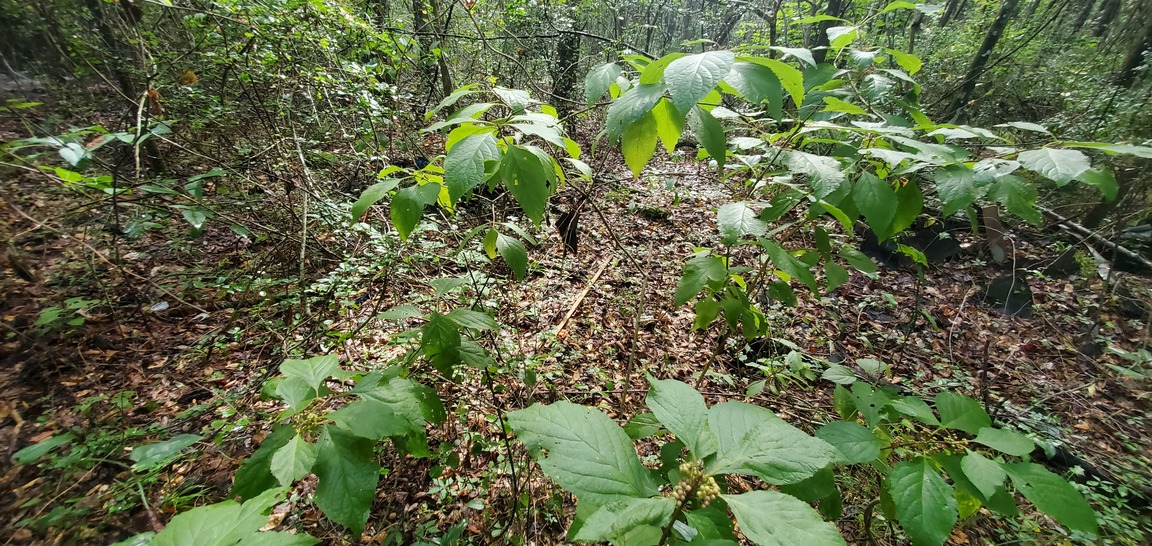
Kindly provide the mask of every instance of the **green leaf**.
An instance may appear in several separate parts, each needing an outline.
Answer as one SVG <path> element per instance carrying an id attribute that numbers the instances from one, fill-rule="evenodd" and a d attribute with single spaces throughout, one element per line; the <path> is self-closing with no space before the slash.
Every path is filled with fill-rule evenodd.
<path id="1" fill-rule="evenodd" d="M 272 489 L 241 504 L 231 501 L 196 508 L 174 516 L 165 528 L 154 536 L 150 542 L 150 546 L 185 546 L 193 544 L 200 546 L 229 546 L 257 533 L 268 521 L 267 514 L 275 504 L 282 500 L 284 490 Z"/>
<path id="2" fill-rule="evenodd" d="M 359 198 L 352 206 L 351 213 L 353 221 L 359 221 L 368 208 L 382 199 L 390 192 L 398 186 L 400 180 L 392 178 L 386 178 L 364 190 Z"/>
<path id="3" fill-rule="evenodd" d="M 995 494 L 997 489 L 1003 485 L 1006 478 L 1006 474 L 999 464 L 982 456 L 980 453 L 969 451 L 962 459 L 960 465 L 964 475 L 979 491 L 986 498 L 990 498 Z"/>
<path id="4" fill-rule="evenodd" d="M 667 98 L 659 101 L 652 110 L 651 113 L 656 122 L 656 132 L 668 153 L 674 152 L 685 127 L 685 115 L 676 110 Z"/>
<path id="5" fill-rule="evenodd" d="M 671 498 L 643 498 L 611 503 L 602 507 L 589 517 L 573 538 L 578 541 L 592 542 L 599 541 L 608 541 L 618 545 L 627 545 L 649 543 L 644 541 L 641 537 L 654 537 L 658 540 L 661 534 L 661 530 L 669 521 L 676 507 L 676 501 Z"/>
<path id="6" fill-rule="evenodd" d="M 723 204 L 718 210 L 717 220 L 723 243 L 730 246 L 736 244 L 738 240 L 747 235 L 758 237 L 763 236 L 767 230 L 767 224 L 757 217 L 757 213 L 744 202 Z"/>
<path id="7" fill-rule="evenodd" d="M 944 391 L 938 394 L 935 400 L 936 407 L 940 413 L 941 427 L 959 430 L 975 435 L 983 428 L 991 426 L 991 419 L 978 402 L 970 397 L 960 394 Z"/>
<path id="8" fill-rule="evenodd" d="M 336 372 L 338 365 L 338 355 L 321 355 L 304 360 L 288 359 L 283 362 L 278 370 L 287 377 L 295 377 L 302 380 L 315 391 L 319 391 L 320 387 Z"/>
<path id="9" fill-rule="evenodd" d="M 1021 152 L 1016 159 L 1025 167 L 1055 182 L 1059 186 L 1064 186 L 1088 170 L 1091 166 L 1089 158 L 1081 152 L 1074 150 L 1047 148 Z"/>
<path id="10" fill-rule="evenodd" d="M 829 46 L 833 51 L 841 49 L 853 43 L 858 38 L 858 27 L 854 26 L 839 26 L 826 29 L 829 40 Z"/>
<path id="11" fill-rule="evenodd" d="M 537 460 L 544 473 L 583 502 L 601 505 L 616 501 L 650 497 L 658 494 L 658 485 L 650 471 L 642 465 L 629 438 L 619 426 L 601 412 L 582 406 L 563 401 L 547 405 L 537 404 L 525 409 L 509 413 L 509 422 L 521 441 Z"/>
<path id="12" fill-rule="evenodd" d="M 494 134 L 489 133 L 471 135 L 458 142 L 447 152 L 444 162 L 444 181 L 450 197 L 451 203 L 455 204 L 461 197 L 484 181 L 486 177 L 485 162 L 498 160 L 500 155 Z"/>
<path id="13" fill-rule="evenodd" d="M 993 127 L 1010 127 L 1021 130 L 1046 134 L 1051 134 L 1048 129 L 1035 123 L 1018 121 L 1014 122 L 1010 122 L 996 125 Z"/>
<path id="14" fill-rule="evenodd" d="M 849 280 L 850 274 L 845 268 L 834 262 L 829 261 L 824 264 L 826 283 L 825 291 L 829 293 L 835 290 Z"/>
<path id="15" fill-rule="evenodd" d="M 979 193 L 974 184 L 975 176 L 971 168 L 963 164 L 951 164 L 937 171 L 934 178 L 938 195 L 944 205 L 941 215 L 947 217 L 971 205 L 979 197 Z"/>
<path id="16" fill-rule="evenodd" d="M 424 356 L 430 360 L 436 368 L 447 375 L 451 375 L 452 369 L 459 359 L 457 350 L 460 346 L 461 338 L 457 325 L 445 316 L 433 312 L 421 331 L 421 346 Z"/>
<path id="17" fill-rule="evenodd" d="M 135 463 L 132 468 L 137 471 L 153 469 L 164 465 L 177 456 L 181 451 L 202 439 L 201 435 L 185 434 L 180 434 L 166 441 L 140 446 L 131 450 L 130 457 Z"/>
<path id="18" fill-rule="evenodd" d="M 709 425 L 717 440 L 717 457 L 706 469 L 711 474 L 736 474 L 757 476 L 770 483 L 781 485 L 803 481 L 825 467 L 842 459 L 838 450 L 827 442 L 810 436 L 782 420 L 768 409 L 739 402 L 726 402 L 712 407 L 709 411 Z"/>
<path id="19" fill-rule="evenodd" d="M 359 536 L 367 521 L 378 483 L 380 467 L 375 458 L 374 442 L 330 426 L 324 426 L 316 443 L 316 459 L 313 471 L 320 480 L 316 488 L 315 502 L 328 518 L 348 528 L 354 536 Z"/>
<path id="20" fill-rule="evenodd" d="M 658 124 L 653 114 L 649 112 L 628 127 L 623 134 L 621 142 L 621 149 L 626 164 L 630 169 L 634 177 L 638 178 L 643 168 L 655 153 L 657 147 L 658 133 Z"/>
<path id="21" fill-rule="evenodd" d="M 527 273 L 528 258 L 526 249 L 522 242 L 517 239 L 503 235 L 494 230 L 490 230 L 489 235 L 493 240 L 493 245 L 495 249 L 513 271 L 518 280 L 523 280 Z M 496 236 L 492 236 L 493 232 Z"/>
<path id="22" fill-rule="evenodd" d="M 297 434 L 293 426 L 281 426 L 266 437 L 259 447 L 241 466 L 234 475 L 234 484 L 229 494 L 230 497 L 238 497 L 242 499 L 249 499 L 277 486 L 278 481 L 270 470 L 270 462 L 275 453 L 289 442 Z"/>
<path id="23" fill-rule="evenodd" d="M 824 96 L 823 101 L 826 105 L 824 111 L 829 112 L 838 112 L 856 115 L 868 115 L 867 111 L 856 105 L 833 96 Z"/>
<path id="24" fill-rule="evenodd" d="M 859 177 L 852 190 L 852 200 L 864 216 L 879 240 L 886 240 L 894 234 L 891 229 L 899 204 L 897 193 L 892 189 L 891 185 L 873 174 L 865 171 Z"/>
<path id="25" fill-rule="evenodd" d="M 847 367 L 836 364 L 830 364 L 826 370 L 821 375 L 822 379 L 829 381 L 838 385 L 850 385 L 856 382 L 858 379 L 853 371 Z"/>
<path id="26" fill-rule="evenodd" d="M 742 57 L 736 60 L 752 63 L 769 68 L 776 76 L 784 90 L 788 92 L 794 104 L 798 106 L 804 103 L 804 89 L 803 73 L 794 67 L 778 60 L 762 57 Z M 806 57 L 802 54 L 797 58 L 811 59 L 810 51 Z M 786 50 L 790 53 L 797 52 L 802 50 Z"/>
<path id="27" fill-rule="evenodd" d="M 1102 151 L 1110 155 L 1131 155 L 1137 157 L 1148 159 L 1152 159 L 1152 147 L 1127 144 L 1090 142 L 1063 142 L 1063 146 L 1088 148 Z"/>
<path id="28" fill-rule="evenodd" d="M 547 206 L 547 201 L 554 189 L 549 183 L 555 181 L 555 173 L 551 164 L 545 165 L 541 158 L 526 147 L 514 145 L 509 147 L 501 161 L 498 172 L 501 179 L 527 216 L 539 227 Z"/>
<path id="29" fill-rule="evenodd" d="M 742 533 L 755 544 L 777 546 L 800 546 L 842 545 L 846 544 L 836 527 L 826 521 L 808 504 L 796 498 L 776 491 L 763 490 L 734 495 L 722 495 L 738 522 Z"/>
<path id="30" fill-rule="evenodd" d="M 688 447 L 697 460 L 701 460 L 716 452 L 716 440 L 708 426 L 708 408 L 703 397 L 697 390 L 682 382 L 673 380 L 660 380 L 650 377 L 651 386 L 646 399 L 646 403 L 658 420 L 662 424 Z"/>
<path id="31" fill-rule="evenodd" d="M 276 384 L 275 389 L 275 396 L 287 403 L 292 413 L 300 411 L 313 399 L 318 395 L 317 390 L 309 385 L 305 380 L 298 377 L 285 377 Z"/>
<path id="32" fill-rule="evenodd" d="M 1035 447 L 1033 441 L 1028 437 L 1018 433 L 1006 430 L 987 427 L 979 429 L 974 442 L 987 446 L 1010 455 L 1021 457 L 1031 453 Z"/>
<path id="33" fill-rule="evenodd" d="M 918 457 L 914 460 L 899 463 L 893 467 L 886 480 L 886 488 L 894 503 L 897 517 L 912 543 L 916 546 L 937 546 L 943 544 L 950 534 L 958 518 L 958 510 L 953 491 L 928 460 L 922 457 Z"/>
<path id="34" fill-rule="evenodd" d="M 585 96 L 586 104 L 591 105 L 602 97 L 621 74 L 623 70 L 620 66 L 614 63 L 604 63 L 590 70 L 585 79 Z"/>
<path id="35" fill-rule="evenodd" d="M 413 185 L 402 189 L 397 192 L 391 203 L 390 210 L 390 218 L 402 240 L 406 240 L 423 216 L 423 210 L 426 205 L 437 201 L 441 188 L 439 184 L 431 183 L 423 185 Z"/>
<path id="36" fill-rule="evenodd" d="M 456 308 L 449 312 L 446 316 L 457 324 L 462 327 L 480 330 L 498 331 L 500 328 L 498 323 L 491 316 L 486 313 L 464 308 Z"/>
<path id="37" fill-rule="evenodd" d="M 196 230 L 200 230 L 210 215 L 210 211 L 202 208 L 195 207 L 191 208 L 187 208 L 182 211 L 182 215 L 187 222 Z"/>
<path id="38" fill-rule="evenodd" d="M 1038 508 L 1060 523 L 1073 530 L 1079 531 L 1095 536 L 1098 531 L 1097 515 L 1078 490 L 1064 479 L 1041 466 L 1033 463 L 1001 464 L 1018 491 Z"/>
<path id="39" fill-rule="evenodd" d="M 664 95 L 666 88 L 661 84 L 642 84 L 627 91 L 617 99 L 609 106 L 605 123 L 608 137 L 612 142 L 621 138 L 626 128 L 651 111 Z"/>
<path id="40" fill-rule="evenodd" d="M 515 113 L 523 112 L 528 106 L 537 101 L 532 100 L 527 91 L 518 89 L 511 89 L 500 87 L 495 87 L 491 90 L 506 105 Z"/>
<path id="41" fill-rule="evenodd" d="M 894 49 L 886 48 L 885 51 L 902 68 L 910 75 L 913 75 L 921 69 L 923 64 L 920 58 L 913 54 L 904 52 Z"/>
<path id="42" fill-rule="evenodd" d="M 934 426 L 940 426 L 940 422 L 936 417 L 931 408 L 924 400 L 914 396 L 906 396 L 891 401 L 889 406 L 900 413 L 914 418 L 924 423 Z"/>
<path id="43" fill-rule="evenodd" d="M 841 169 L 841 163 L 833 158 L 811 154 L 797 150 L 786 151 L 786 166 L 791 172 L 807 175 L 809 184 L 813 187 L 814 195 L 817 199 L 822 199 L 838 190 L 845 180 L 845 175 Z"/>
<path id="44" fill-rule="evenodd" d="M 309 546 L 320 543 L 319 540 L 308 535 L 285 532 L 271 531 L 266 531 L 249 535 L 239 542 L 236 546 Z"/>
<path id="45" fill-rule="evenodd" d="M 293 482 L 306 476 L 310 471 L 316 459 L 315 447 L 298 434 L 272 456 L 270 463 L 270 470 L 282 487 L 290 486 Z"/>
<path id="46" fill-rule="evenodd" d="M 729 73 L 735 61 L 734 55 L 731 51 L 719 50 L 684 56 L 669 63 L 663 74 L 663 81 L 667 86 L 674 105 L 680 112 L 686 113 L 711 91 Z"/>
<path id="47" fill-rule="evenodd" d="M 989 188 L 989 198 L 1004 205 L 1008 211 L 1035 225 L 1041 224 L 1043 217 L 1035 205 L 1037 194 L 1035 187 L 1018 177 L 1011 175 L 1000 176 Z"/>
<path id="48" fill-rule="evenodd" d="M 1091 168 L 1078 175 L 1077 180 L 1089 185 L 1096 187 L 1108 203 L 1114 201 L 1118 193 L 1118 184 L 1114 174 L 1111 170 Z"/>
<path id="49" fill-rule="evenodd" d="M 816 436 L 837 448 L 844 456 L 847 463 L 852 464 L 866 463 L 877 459 L 881 456 L 882 450 L 886 447 L 886 443 L 878 438 L 867 428 L 857 423 L 842 421 L 836 421 L 827 424 L 816 431 Z"/>
<path id="50" fill-rule="evenodd" d="M 872 259 L 857 249 L 853 248 L 844 248 L 839 252 L 839 256 L 849 263 L 853 268 L 870 275 L 877 273 L 877 265 Z"/>
<path id="51" fill-rule="evenodd" d="M 414 421 L 397 414 L 392 406 L 381 401 L 369 399 L 354 402 L 328 414 L 328 418 L 341 428 L 359 437 L 375 441 L 390 438 L 402 437 L 423 432 L 422 419 Z"/>
<path id="52" fill-rule="evenodd" d="M 778 77 L 769 67 L 758 64 L 747 62 L 736 62 L 733 66 L 732 71 L 725 77 L 725 82 L 731 86 L 750 102 L 755 103 L 766 103 L 769 114 L 775 119 L 780 119 L 782 115 L 784 89 Z"/>
<path id="53" fill-rule="evenodd" d="M 727 144 L 724 129 L 720 122 L 707 111 L 698 107 L 693 110 L 693 126 L 698 139 L 704 146 L 709 156 L 716 160 L 720 169 L 725 165 L 727 153 Z"/>
<path id="54" fill-rule="evenodd" d="M 380 383 L 363 385 L 359 383 L 354 391 L 364 399 L 373 400 L 388 404 L 396 414 L 402 416 L 411 423 L 418 424 L 424 421 L 438 424 L 444 422 L 446 415 L 443 405 L 435 390 L 410 379 L 394 377 Z"/>
<path id="55" fill-rule="evenodd" d="M 798 279 L 814 292 L 819 291 L 815 278 L 808 265 L 796 258 L 790 253 L 775 243 L 770 241 L 762 241 L 761 244 L 774 265 L 795 279 Z"/>
<path id="56" fill-rule="evenodd" d="M 686 53 L 678 52 L 673 52 L 647 64 L 641 71 L 639 82 L 640 85 L 659 84 L 663 81 L 664 74 L 669 64 L 676 60 L 684 57 Z"/>
<path id="57" fill-rule="evenodd" d="M 682 305 L 694 297 L 709 284 L 719 283 L 728 279 L 728 270 L 722 258 L 708 254 L 698 254 L 687 262 L 684 267 L 684 271 L 675 293 L 674 300 L 674 307 Z"/>
<path id="58" fill-rule="evenodd" d="M 12 457 L 15 463 L 23 465 L 29 464 L 37 460 L 54 449 L 61 446 L 66 445 L 76 438 L 76 435 L 71 432 L 65 432 L 53 436 L 47 439 L 25 447 L 14 453 Z"/>

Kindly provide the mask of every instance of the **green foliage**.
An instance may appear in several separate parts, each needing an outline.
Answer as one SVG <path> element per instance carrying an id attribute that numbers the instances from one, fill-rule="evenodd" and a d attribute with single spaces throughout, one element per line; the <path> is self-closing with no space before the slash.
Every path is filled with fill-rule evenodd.
<path id="1" fill-rule="evenodd" d="M 143 533 L 112 546 L 190 546 L 194 545 L 217 546 L 229 546 L 237 544 L 259 544 L 293 546 L 308 546 L 320 542 L 313 537 L 282 532 L 263 532 L 259 530 L 268 522 L 268 512 L 277 504 L 283 501 L 284 489 L 271 489 L 242 503 L 227 501 L 195 509 L 176 515 L 160 533 Z"/>

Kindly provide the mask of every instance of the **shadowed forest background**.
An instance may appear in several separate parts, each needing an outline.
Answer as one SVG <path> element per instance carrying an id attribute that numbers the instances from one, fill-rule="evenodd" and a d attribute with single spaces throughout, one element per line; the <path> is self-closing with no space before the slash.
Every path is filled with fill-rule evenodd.
<path id="1" fill-rule="evenodd" d="M 802 0 L 372 0 L 1 0 L 0 10 L 0 431 L 0 540 L 5 544 L 423 544 L 805 545 L 1148 544 L 1152 540 L 1152 4 L 1150 0 L 952 0 L 938 5 L 904 1 Z"/>

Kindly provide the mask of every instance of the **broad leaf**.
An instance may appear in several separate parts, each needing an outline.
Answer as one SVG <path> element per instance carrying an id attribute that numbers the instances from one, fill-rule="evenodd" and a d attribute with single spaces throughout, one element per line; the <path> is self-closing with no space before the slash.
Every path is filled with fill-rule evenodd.
<path id="1" fill-rule="evenodd" d="M 1092 507 L 1088 504 L 1079 491 L 1064 479 L 1041 466 L 1033 463 L 1002 464 L 1002 466 L 1017 490 L 1038 508 L 1060 523 L 1072 529 L 1096 536 L 1098 529 L 1097 517 Z"/>
<path id="2" fill-rule="evenodd" d="M 794 67 L 778 60 L 762 57 L 738 57 L 739 61 L 749 62 L 769 68 L 777 77 L 784 90 L 788 92 L 796 107 L 804 103 L 804 77 L 802 72 Z M 809 51 L 807 57 L 798 54 L 798 58 L 806 59 L 812 59 Z M 799 50 L 786 50 L 791 53 Z"/>
<path id="3" fill-rule="evenodd" d="M 1118 193 L 1118 184 L 1115 175 L 1111 170 L 1091 168 L 1078 175 L 1077 180 L 1089 185 L 1096 187 L 1108 203 L 1114 201 Z"/>
<path id="4" fill-rule="evenodd" d="M 769 114 L 775 119 L 780 119 L 782 115 L 784 89 L 778 77 L 769 67 L 758 64 L 747 62 L 736 62 L 724 81 L 730 85 L 741 94 L 744 98 L 753 103 L 766 103 Z"/>
<path id="5" fill-rule="evenodd" d="M 547 205 L 547 201 L 554 189 L 552 183 L 556 176 L 551 164 L 545 164 L 537 154 L 525 147 L 513 145 L 509 147 L 500 163 L 499 175 L 504 184 L 528 217 L 540 226 Z"/>
<path id="6" fill-rule="evenodd" d="M 979 197 L 980 193 L 974 185 L 975 176 L 972 169 L 962 164 L 953 164 L 937 171 L 934 178 L 938 195 L 944 206 L 941 213 L 945 218 L 971 205 Z"/>
<path id="7" fill-rule="evenodd" d="M 392 405 L 374 399 L 364 399 L 349 404 L 333 412 L 329 413 L 327 417 L 343 429 L 359 437 L 375 441 L 391 437 L 400 437 L 416 434 L 423 433 L 423 419 L 413 420 L 397 413 Z"/>
<path id="8" fill-rule="evenodd" d="M 270 463 L 270 470 L 281 486 L 288 486 L 307 475 L 310 471 L 316 459 L 315 447 L 298 434 L 272 456 Z"/>
<path id="9" fill-rule="evenodd" d="M 634 177 L 638 178 L 643 168 L 654 154 L 657 147 L 658 133 L 658 124 L 654 115 L 650 111 L 628 127 L 623 134 L 621 142 L 621 148 L 625 162 L 630 169 Z"/>
<path id="10" fill-rule="evenodd" d="M 606 63 L 593 68 L 587 75 L 585 79 L 585 97 L 586 103 L 590 105 L 600 99 L 622 73 L 622 68 L 618 65 L 614 63 Z"/>
<path id="11" fill-rule="evenodd" d="M 808 265 L 796 258 L 790 253 L 775 243 L 770 241 L 761 241 L 761 244 L 774 265 L 794 279 L 798 279 L 814 292 L 818 291 L 818 287 L 816 283 L 815 278 Z"/>
<path id="12" fill-rule="evenodd" d="M 674 152 L 685 127 L 685 115 L 676 110 L 669 100 L 665 98 L 658 102 L 651 112 L 656 122 L 656 132 L 668 153 Z"/>
<path id="13" fill-rule="evenodd" d="M 320 480 L 316 488 L 315 502 L 328 518 L 348 528 L 354 536 L 359 536 L 367 521 L 378 483 L 380 467 L 375 458 L 374 442 L 330 426 L 325 426 L 322 430 L 316 445 L 316 458 L 313 471 Z"/>
<path id="14" fill-rule="evenodd" d="M 983 428 L 991 426 L 991 419 L 983 408 L 980 403 L 970 397 L 960 394 L 944 391 L 937 395 L 935 402 L 936 407 L 940 413 L 941 427 L 959 430 L 975 435 Z"/>
<path id="15" fill-rule="evenodd" d="M 473 329 L 494 331 L 499 330 L 499 324 L 491 316 L 486 313 L 464 308 L 456 308 L 449 312 L 446 316 L 460 326 Z"/>
<path id="16" fill-rule="evenodd" d="M 658 494 L 658 485 L 649 470 L 642 465 L 631 442 L 623 429 L 601 412 L 564 401 L 547 405 L 538 404 L 508 414 L 510 424 L 520 440 L 538 461 L 544 473 L 583 502 L 601 505 L 616 501 L 650 497 Z"/>
<path id="17" fill-rule="evenodd" d="M 663 81 L 667 86 L 674 105 L 680 112 L 686 113 L 712 90 L 729 73 L 735 61 L 734 54 L 729 51 L 710 51 L 678 58 L 668 64 L 663 75 Z"/>
<path id="18" fill-rule="evenodd" d="M 707 467 L 710 474 L 737 474 L 758 476 L 768 482 L 779 485 L 800 482 L 823 468 L 843 459 L 836 448 L 824 441 L 810 436 L 782 420 L 768 409 L 739 402 L 726 402 L 709 409 L 709 425 L 717 440 L 717 458 Z"/>
<path id="19" fill-rule="evenodd" d="M 275 453 L 289 442 L 297 434 L 292 426 L 282 426 L 266 437 L 260 446 L 241 466 L 234 475 L 234 484 L 229 494 L 230 497 L 238 497 L 242 499 L 250 499 L 276 486 L 278 481 L 270 470 L 270 462 Z"/>
<path id="20" fill-rule="evenodd" d="M 451 203 L 455 204 L 462 196 L 485 180 L 485 162 L 499 159 L 499 152 L 494 134 L 489 133 L 471 135 L 458 142 L 447 152 L 444 162 L 444 181 L 450 197 Z"/>
<path id="21" fill-rule="evenodd" d="M 267 514 L 275 504 L 283 499 L 284 490 L 274 489 L 266 492 L 241 504 L 231 501 L 227 501 L 193 509 L 175 516 L 164 529 L 155 535 L 148 544 L 152 546 L 186 546 L 192 544 L 200 546 L 231 546 L 248 537 L 257 533 L 268 520 Z"/>
<path id="22" fill-rule="evenodd" d="M 718 210 L 717 220 L 722 242 L 726 245 L 735 245 L 743 236 L 750 235 L 757 237 L 763 236 L 767 230 L 767 224 L 758 218 L 757 213 L 743 202 L 723 204 Z"/>
<path id="23" fill-rule="evenodd" d="M 439 184 L 431 183 L 423 185 L 413 185 L 399 190 L 392 200 L 390 208 L 390 218 L 397 231 L 403 240 L 407 240 L 408 235 L 413 231 L 423 216 L 423 210 L 426 205 L 437 202 L 441 188 Z"/>
<path id="24" fill-rule="evenodd" d="M 1008 211 L 1035 225 L 1041 224 L 1043 217 L 1035 205 L 1037 194 L 1035 187 L 1023 180 L 1013 175 L 1004 175 L 989 187 L 989 197 L 1005 206 Z"/>
<path id="25" fill-rule="evenodd" d="M 1006 430 L 986 427 L 980 429 L 973 441 L 1010 455 L 1021 457 L 1031 453 L 1035 447 L 1031 439 L 1021 434 Z"/>
<path id="26" fill-rule="evenodd" d="M 180 434 L 166 441 L 140 446 L 131 450 L 130 457 L 135 463 L 132 468 L 137 471 L 150 469 L 158 467 L 168 462 L 175 457 L 184 449 L 201 440 L 202 436 L 190 434 Z"/>
<path id="27" fill-rule="evenodd" d="M 676 501 L 672 498 L 644 498 L 612 503 L 600 508 L 587 519 L 575 535 L 575 540 L 591 542 L 600 541 L 609 541 L 617 545 L 628 545 L 649 543 L 644 538 L 653 536 L 658 539 L 664 526 L 668 524 L 672 514 L 676 507 Z"/>
<path id="28" fill-rule="evenodd" d="M 605 123 L 608 136 L 610 140 L 614 141 L 621 138 L 626 128 L 651 111 L 663 96 L 666 89 L 663 84 L 642 84 L 629 90 L 616 100 L 609 106 Z"/>
<path id="29" fill-rule="evenodd" d="M 857 115 L 868 115 L 867 111 L 856 105 L 833 96 L 826 96 L 822 99 L 826 106 L 824 111 L 829 112 L 836 112 Z"/>
<path id="30" fill-rule="evenodd" d="M 1050 179 L 1060 186 L 1066 185 L 1086 171 L 1091 167 L 1089 158 L 1081 152 L 1074 150 L 1047 148 L 1022 152 L 1018 155 L 1017 159 L 1024 167 Z"/>
<path id="31" fill-rule="evenodd" d="M 734 495 L 723 495 L 738 523 L 743 534 L 757 545 L 784 546 L 803 546 L 842 545 L 846 544 L 836 527 L 823 519 L 810 505 L 794 497 L 775 491 L 763 490 Z"/>
<path id="32" fill-rule="evenodd" d="M 835 421 L 825 425 L 818 430 L 815 435 L 838 449 L 844 456 L 847 463 L 852 464 L 866 463 L 877 459 L 881 456 L 882 450 L 886 447 L 886 443 L 878 438 L 867 428 L 857 423 L 842 421 Z"/>
<path id="33" fill-rule="evenodd" d="M 12 458 L 15 463 L 20 464 L 30 464 L 51 451 L 56 448 L 67 444 L 76 439 L 76 435 L 71 432 L 63 432 L 65 433 L 55 435 L 47 439 L 25 447 L 13 454 Z"/>
<path id="34" fill-rule="evenodd" d="M 979 492 L 986 498 L 992 497 L 998 488 L 1002 487 L 1006 478 L 1006 474 L 999 464 L 986 458 L 977 452 L 970 451 L 961 459 L 960 466 L 964 475 Z"/>
<path id="35" fill-rule="evenodd" d="M 945 542 L 957 520 L 958 514 L 956 500 L 952 489 L 926 458 L 919 457 L 914 460 L 899 463 L 893 467 L 885 482 L 887 490 L 894 504 L 897 517 L 914 546 L 937 546 Z"/>
<path id="36" fill-rule="evenodd" d="M 650 378 L 651 387 L 647 396 L 646 403 L 658 420 L 663 425 L 688 447 L 697 460 L 702 460 L 716 451 L 716 440 L 708 426 L 708 408 L 703 397 L 697 390 L 682 382 L 673 380 L 661 380 Z"/>
<path id="37" fill-rule="evenodd" d="M 675 293 L 674 300 L 674 306 L 682 305 L 697 295 L 707 285 L 724 281 L 728 278 L 728 270 L 722 258 L 708 254 L 700 254 L 687 261 L 684 267 L 684 271 Z"/>
<path id="38" fill-rule="evenodd" d="M 899 200 L 896 192 L 892 189 L 891 185 L 865 170 L 852 188 L 852 200 L 867 220 L 877 238 L 882 241 L 887 239 L 894 234 L 891 227 L 899 205 Z"/>
<path id="39" fill-rule="evenodd" d="M 287 377 L 295 377 L 302 380 L 315 391 L 319 391 L 324 382 L 334 374 L 338 366 L 338 357 L 334 355 L 320 355 L 305 360 L 287 359 L 280 365 L 280 372 Z"/>
<path id="40" fill-rule="evenodd" d="M 797 150 L 787 151 L 786 161 L 788 169 L 793 172 L 807 175 L 809 183 L 812 187 L 815 198 L 821 199 L 838 190 L 845 180 L 845 175 L 841 169 L 840 162 L 833 158 L 811 154 Z"/>
<path id="41" fill-rule="evenodd" d="M 490 257 L 494 258 L 497 254 L 501 256 L 513 271 L 517 279 L 521 280 L 526 276 L 528 261 L 526 248 L 519 240 L 502 234 L 491 228 L 485 238 L 484 246 Z"/>
<path id="42" fill-rule="evenodd" d="M 723 169 L 727 158 L 727 144 L 724 129 L 720 122 L 707 111 L 697 106 L 693 111 L 692 119 L 695 133 L 698 139 L 710 156 L 717 161 L 719 167 Z"/>
<path id="43" fill-rule="evenodd" d="M 409 379 L 394 377 L 379 383 L 365 384 L 367 380 L 362 380 L 353 391 L 363 398 L 378 401 L 389 405 L 394 411 L 412 423 L 420 423 L 424 421 L 437 424 L 444 422 L 446 413 L 441 401 L 434 389 Z"/>
<path id="44" fill-rule="evenodd" d="M 351 213 L 353 221 L 358 221 L 367 210 L 371 206 L 386 196 L 394 189 L 398 186 L 400 180 L 392 178 L 386 178 L 364 190 L 359 198 L 352 206 Z"/>

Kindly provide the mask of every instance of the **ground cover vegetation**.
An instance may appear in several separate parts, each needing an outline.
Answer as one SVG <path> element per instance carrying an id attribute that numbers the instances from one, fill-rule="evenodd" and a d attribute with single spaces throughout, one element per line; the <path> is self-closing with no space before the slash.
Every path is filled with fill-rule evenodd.
<path id="1" fill-rule="evenodd" d="M 1143 0 L 787 2 L 779 0 L 448 1 L 58 0 L 0 4 L 3 106 L 1 155 L 0 441 L 3 538 L 9 544 L 347 544 L 1146 544 L 1152 539 L 1150 223 L 1152 1 Z"/>

